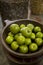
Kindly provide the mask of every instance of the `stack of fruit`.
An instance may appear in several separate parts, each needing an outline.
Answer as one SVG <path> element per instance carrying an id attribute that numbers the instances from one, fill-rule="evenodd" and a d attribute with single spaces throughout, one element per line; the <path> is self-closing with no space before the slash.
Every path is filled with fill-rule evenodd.
<path id="1" fill-rule="evenodd" d="M 43 44 L 43 34 L 41 28 L 38 26 L 34 26 L 34 25 L 29 23 L 29 24 L 26 25 L 22 24 L 21 25 L 15 24 L 11 24 L 9 27 L 9 31 L 10 31 L 7 36 L 5 41 L 6 41 L 7 44 L 10 45 L 10 46 L 13 51 L 17 51 L 18 49 L 18 52 L 22 53 L 26 54 L 24 53 L 34 52 L 38 50 L 39 50 L 40 46 L 41 48 Z"/>

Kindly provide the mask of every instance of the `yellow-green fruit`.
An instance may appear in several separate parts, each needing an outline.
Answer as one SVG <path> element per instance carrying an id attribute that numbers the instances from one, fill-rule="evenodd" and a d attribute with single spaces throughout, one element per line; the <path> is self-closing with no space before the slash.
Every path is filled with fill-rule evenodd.
<path id="1" fill-rule="evenodd" d="M 43 37 L 43 36 L 42 32 L 37 32 L 36 35 L 36 37 L 41 38 Z"/>
<path id="2" fill-rule="evenodd" d="M 31 43 L 29 46 L 29 50 L 32 52 L 36 51 L 37 49 L 38 51 L 38 45 L 35 43 Z"/>
<path id="3" fill-rule="evenodd" d="M 42 38 L 36 38 L 35 41 L 39 47 L 40 46 L 42 45 Z"/>
<path id="4" fill-rule="evenodd" d="M 42 29 L 38 26 L 37 25 L 34 29 L 34 32 L 40 32 L 41 30 Z"/>
<path id="5" fill-rule="evenodd" d="M 19 45 L 25 44 L 24 43 L 25 41 L 25 37 L 21 35 L 22 36 L 18 36 L 17 41 Z"/>
<path id="6" fill-rule="evenodd" d="M 19 35 L 20 37 L 22 34 L 23 33 L 19 33 L 15 35 L 14 38 L 16 41 Z"/>
<path id="7" fill-rule="evenodd" d="M 29 27 L 25 27 L 21 29 L 21 33 L 26 37 L 30 37 L 31 35 L 31 31 L 27 28 Z"/>
<path id="8" fill-rule="evenodd" d="M 35 33 L 31 33 L 31 39 L 35 39 Z"/>
<path id="9" fill-rule="evenodd" d="M 15 36 L 10 32 L 9 31 L 8 36 Z"/>
<path id="10" fill-rule="evenodd" d="M 11 45 L 12 50 L 17 50 L 19 46 L 17 42 L 15 41 L 13 41 Z"/>
<path id="11" fill-rule="evenodd" d="M 31 29 L 29 30 L 33 30 L 34 29 L 34 25 L 32 24 L 28 24 L 27 27 Z"/>
<path id="12" fill-rule="evenodd" d="M 18 33 L 20 30 L 19 25 L 17 24 L 11 24 L 10 27 L 10 31 L 14 34 Z"/>
<path id="13" fill-rule="evenodd" d="M 25 27 L 25 25 L 23 24 L 21 24 L 20 27 L 21 28 Z"/>
<path id="14" fill-rule="evenodd" d="M 19 47 L 20 52 L 24 54 L 28 52 L 28 47 L 25 45 L 23 45 Z"/>
<path id="15" fill-rule="evenodd" d="M 30 38 L 26 38 L 25 40 L 25 44 L 28 45 L 32 44 L 31 43 L 31 39 Z"/>
<path id="16" fill-rule="evenodd" d="M 6 42 L 9 44 L 11 44 L 12 43 L 14 38 L 11 36 L 7 36 L 6 38 Z"/>

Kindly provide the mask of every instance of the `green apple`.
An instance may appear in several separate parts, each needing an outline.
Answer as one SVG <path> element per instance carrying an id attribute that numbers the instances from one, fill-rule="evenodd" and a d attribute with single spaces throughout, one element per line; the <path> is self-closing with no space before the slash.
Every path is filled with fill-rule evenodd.
<path id="1" fill-rule="evenodd" d="M 40 46 L 42 45 L 42 38 L 36 38 L 35 41 L 39 47 Z"/>
<path id="2" fill-rule="evenodd" d="M 32 24 L 27 24 L 27 27 L 31 29 L 32 31 L 34 29 L 34 25 Z"/>
<path id="3" fill-rule="evenodd" d="M 11 36 L 7 36 L 6 38 L 6 42 L 9 44 L 11 44 L 12 43 L 14 38 Z"/>
<path id="4" fill-rule="evenodd" d="M 26 37 L 30 37 L 31 35 L 31 33 L 28 29 L 28 27 L 25 27 L 21 29 L 21 33 Z"/>
<path id="5" fill-rule="evenodd" d="M 31 43 L 31 39 L 30 38 L 26 38 L 25 40 L 25 44 L 28 45 L 32 44 Z"/>
<path id="6" fill-rule="evenodd" d="M 28 27 L 28 32 L 32 32 L 33 31 L 29 28 Z"/>
<path id="7" fill-rule="evenodd" d="M 20 45 L 24 44 L 25 40 L 25 37 L 21 35 L 17 37 L 17 41 L 19 45 Z"/>
<path id="8" fill-rule="evenodd" d="M 17 33 L 14 37 L 14 38 L 16 41 L 19 35 Z"/>
<path id="9" fill-rule="evenodd" d="M 22 33 L 18 33 L 19 36 L 23 34 Z"/>
<path id="10" fill-rule="evenodd" d="M 19 25 L 17 24 L 11 24 L 10 27 L 10 31 L 14 34 L 18 33 L 20 30 Z"/>
<path id="11" fill-rule="evenodd" d="M 15 36 L 10 32 L 9 31 L 8 36 Z"/>
<path id="12" fill-rule="evenodd" d="M 28 52 L 28 47 L 25 45 L 23 45 L 19 47 L 20 52 L 24 54 Z"/>
<path id="13" fill-rule="evenodd" d="M 31 43 L 29 46 L 29 50 L 32 52 L 36 51 L 37 49 L 38 51 L 38 45 L 35 43 Z"/>
<path id="14" fill-rule="evenodd" d="M 34 29 L 34 32 L 40 32 L 41 30 L 42 29 L 38 26 L 37 25 Z"/>
<path id="15" fill-rule="evenodd" d="M 31 33 L 31 39 L 35 39 L 35 33 Z"/>
<path id="16" fill-rule="evenodd" d="M 15 41 L 13 41 L 11 45 L 12 50 L 17 50 L 19 46 L 17 42 Z"/>
<path id="17" fill-rule="evenodd" d="M 20 27 L 21 28 L 25 27 L 25 25 L 23 24 L 21 24 Z"/>
<path id="18" fill-rule="evenodd" d="M 16 41 L 19 35 L 20 37 L 22 34 L 23 33 L 19 33 L 15 35 L 14 38 Z"/>
<path id="19" fill-rule="evenodd" d="M 37 32 L 36 35 L 36 37 L 41 38 L 43 37 L 43 36 L 42 32 Z"/>
<path id="20" fill-rule="evenodd" d="M 20 33 L 21 32 L 24 30 L 28 30 L 28 27 L 24 27 L 20 29 Z"/>
<path id="21" fill-rule="evenodd" d="M 43 33 L 42 34 L 43 36 Z M 42 36 L 42 38 L 43 38 L 43 37 Z"/>
<path id="22" fill-rule="evenodd" d="M 42 42 L 43 44 L 43 39 Z"/>

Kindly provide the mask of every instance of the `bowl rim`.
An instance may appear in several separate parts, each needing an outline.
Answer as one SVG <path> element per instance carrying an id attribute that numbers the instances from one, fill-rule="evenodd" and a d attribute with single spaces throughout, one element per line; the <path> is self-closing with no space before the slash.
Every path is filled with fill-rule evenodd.
<path id="1" fill-rule="evenodd" d="M 42 57 L 41 57 L 36 60 L 29 62 L 31 63 L 27 62 L 23 62 L 21 63 L 21 60 L 20 62 L 16 59 L 14 58 L 16 57 L 13 57 L 9 54 L 7 52 L 7 55 L 8 59 L 12 61 L 13 62 L 17 63 L 17 64 L 32 64 L 42 60 Z"/>
<path id="2" fill-rule="evenodd" d="M 42 54 L 43 54 L 43 48 L 38 51 L 34 53 L 24 54 L 16 52 L 9 48 L 5 43 L 3 39 L 3 34 L 5 29 L 11 24 L 15 22 L 27 20 L 25 21 L 29 20 L 27 21 L 32 21 L 37 22 L 37 23 L 42 25 L 43 27 L 43 25 L 35 20 L 30 20 L 32 19 L 28 20 L 30 19 L 18 19 L 20 20 L 16 20 L 5 26 L 2 31 L 1 36 L 2 45 L 6 48 L 5 49 L 13 55 L 15 55 L 19 57 L 19 56 L 22 57 L 27 57 L 25 58 L 32 57 L 38 56 Z"/>

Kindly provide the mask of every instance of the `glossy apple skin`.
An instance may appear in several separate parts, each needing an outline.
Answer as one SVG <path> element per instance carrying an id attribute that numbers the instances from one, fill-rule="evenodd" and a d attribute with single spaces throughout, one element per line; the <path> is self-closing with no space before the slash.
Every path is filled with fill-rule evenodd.
<path id="1" fill-rule="evenodd" d="M 29 50 L 32 52 L 34 52 L 38 49 L 38 45 L 35 43 L 33 43 L 29 45 Z"/>
<path id="2" fill-rule="evenodd" d="M 7 44 L 11 44 L 12 43 L 14 38 L 11 36 L 7 36 L 6 38 L 6 42 Z"/>
<path id="3" fill-rule="evenodd" d="M 37 38 L 42 38 L 43 36 L 42 32 L 37 32 L 36 35 Z"/>
<path id="4" fill-rule="evenodd" d="M 37 25 L 34 29 L 34 32 L 40 32 L 41 30 L 42 29 L 38 26 Z"/>
<path id="5" fill-rule="evenodd" d="M 28 47 L 26 45 L 22 45 L 22 47 L 21 45 L 19 49 L 20 51 L 20 52 L 25 54 L 26 53 L 28 52 Z"/>
<path id="6" fill-rule="evenodd" d="M 25 37 L 21 35 L 19 37 L 18 35 L 17 41 L 19 45 L 20 45 L 24 44 L 25 40 Z"/>
<path id="7" fill-rule="evenodd" d="M 10 31 L 14 34 L 18 33 L 20 29 L 19 25 L 17 24 L 11 24 L 9 28 L 10 28 Z"/>
<path id="8" fill-rule="evenodd" d="M 31 35 L 31 31 L 32 30 L 28 29 L 28 27 L 25 27 L 21 29 L 20 32 L 26 37 L 30 37 Z"/>
<path id="9" fill-rule="evenodd" d="M 26 26 L 32 30 L 34 29 L 34 25 L 33 24 L 29 24 Z"/>
<path id="10" fill-rule="evenodd" d="M 35 39 L 35 33 L 31 33 L 31 39 Z"/>
<path id="11" fill-rule="evenodd" d="M 41 47 L 43 40 L 42 42 L 42 38 L 36 38 L 35 41 L 39 47 L 40 45 Z"/>
<path id="12" fill-rule="evenodd" d="M 19 46 L 17 42 L 15 41 L 14 40 L 11 44 L 12 51 L 13 50 L 17 50 Z"/>
<path id="13" fill-rule="evenodd" d="M 31 40 L 30 38 L 26 38 L 25 40 L 25 44 L 28 45 L 30 45 L 32 41 Z"/>
<path id="14" fill-rule="evenodd" d="M 25 27 L 25 25 L 23 24 L 21 24 L 20 27 L 21 28 Z"/>

